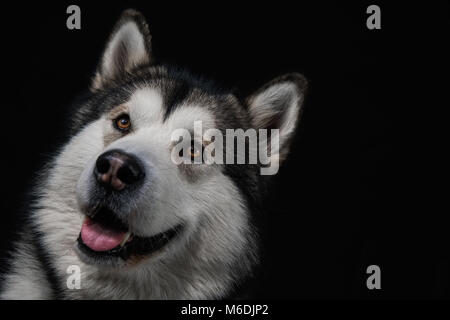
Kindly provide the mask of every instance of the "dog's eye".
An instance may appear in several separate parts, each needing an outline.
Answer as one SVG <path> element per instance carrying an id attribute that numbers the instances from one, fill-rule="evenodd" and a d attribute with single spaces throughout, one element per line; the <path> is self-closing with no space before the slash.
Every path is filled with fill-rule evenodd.
<path id="1" fill-rule="evenodd" d="M 202 147 L 195 144 L 197 143 L 193 142 L 191 145 L 191 148 L 189 150 L 189 154 L 191 157 L 192 158 L 196 158 L 202 154 Z"/>
<path id="2" fill-rule="evenodd" d="M 179 151 L 179 155 L 180 157 L 186 159 L 184 160 L 197 161 L 194 163 L 199 163 L 197 162 L 200 157 L 201 160 L 201 157 L 204 151 L 204 147 L 202 144 L 192 140 L 190 146 L 187 150 L 184 149 L 184 148 Z M 186 156 L 184 155 L 184 151 L 186 151 Z"/>
<path id="3" fill-rule="evenodd" d="M 123 114 L 114 120 L 115 127 L 119 130 L 122 131 L 127 131 L 129 130 L 131 126 L 131 122 L 129 117 L 127 114 Z"/>

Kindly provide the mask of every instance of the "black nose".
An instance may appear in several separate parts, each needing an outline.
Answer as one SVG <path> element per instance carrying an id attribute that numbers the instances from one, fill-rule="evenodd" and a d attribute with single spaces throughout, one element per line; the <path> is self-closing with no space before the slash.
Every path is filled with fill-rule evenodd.
<path id="1" fill-rule="evenodd" d="M 143 179 L 144 175 L 144 172 L 137 158 L 120 150 L 112 150 L 102 154 L 98 157 L 94 171 L 94 174 L 98 182 L 104 186 L 119 191 L 130 185 L 134 184 Z"/>

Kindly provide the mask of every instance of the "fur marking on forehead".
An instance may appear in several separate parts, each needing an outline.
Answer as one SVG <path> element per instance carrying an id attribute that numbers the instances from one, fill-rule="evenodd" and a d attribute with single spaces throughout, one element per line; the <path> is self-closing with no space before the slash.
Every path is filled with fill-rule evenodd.
<path id="1" fill-rule="evenodd" d="M 185 128 L 189 130 L 194 130 L 194 123 L 201 123 L 203 130 L 216 127 L 213 115 L 208 109 L 200 106 L 192 105 L 183 105 L 176 109 L 166 121 L 169 127 L 173 129 L 181 128 Z"/>
<path id="2" fill-rule="evenodd" d="M 138 90 L 132 94 L 128 103 L 132 118 L 137 119 L 142 123 L 153 123 L 162 120 L 162 110 L 163 100 L 160 92 L 155 88 L 143 88 Z"/>

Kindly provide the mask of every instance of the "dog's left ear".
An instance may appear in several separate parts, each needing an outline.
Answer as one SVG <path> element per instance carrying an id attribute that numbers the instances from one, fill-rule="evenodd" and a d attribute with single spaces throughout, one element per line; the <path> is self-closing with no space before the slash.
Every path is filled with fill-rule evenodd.
<path id="1" fill-rule="evenodd" d="M 278 149 L 271 145 L 272 152 L 277 152 L 279 160 L 283 160 L 289 152 L 290 142 L 295 132 L 301 113 L 303 103 L 307 88 L 307 80 L 300 74 L 293 73 L 282 76 L 273 80 L 265 85 L 247 99 L 248 109 L 252 120 L 252 124 L 255 129 L 279 129 L 279 142 Z"/>
<path id="2" fill-rule="evenodd" d="M 123 12 L 119 20 L 116 24 L 108 41 L 105 48 L 96 73 L 91 86 L 91 90 L 94 91 L 104 88 L 113 82 L 119 80 L 135 68 L 147 64 L 151 63 L 151 37 L 148 26 L 143 15 L 133 9 L 129 9 Z"/>

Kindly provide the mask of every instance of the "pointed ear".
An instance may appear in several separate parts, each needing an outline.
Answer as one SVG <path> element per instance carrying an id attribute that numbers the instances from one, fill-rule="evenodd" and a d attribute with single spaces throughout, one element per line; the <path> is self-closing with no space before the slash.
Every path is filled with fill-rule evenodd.
<path id="1" fill-rule="evenodd" d="M 278 150 L 275 150 L 275 146 L 271 146 L 272 152 L 279 152 L 279 160 L 283 160 L 288 154 L 291 140 L 294 135 L 300 117 L 307 88 L 307 81 L 302 75 L 293 73 L 285 75 L 275 79 L 265 85 L 247 99 L 248 108 L 254 129 L 279 129 L 279 143 Z"/>
<path id="2" fill-rule="evenodd" d="M 136 67 L 151 63 L 151 36 L 148 27 L 142 14 L 132 9 L 124 11 L 115 26 L 106 45 L 96 73 L 91 86 L 92 91 L 101 89 L 113 82 L 119 80 Z"/>

